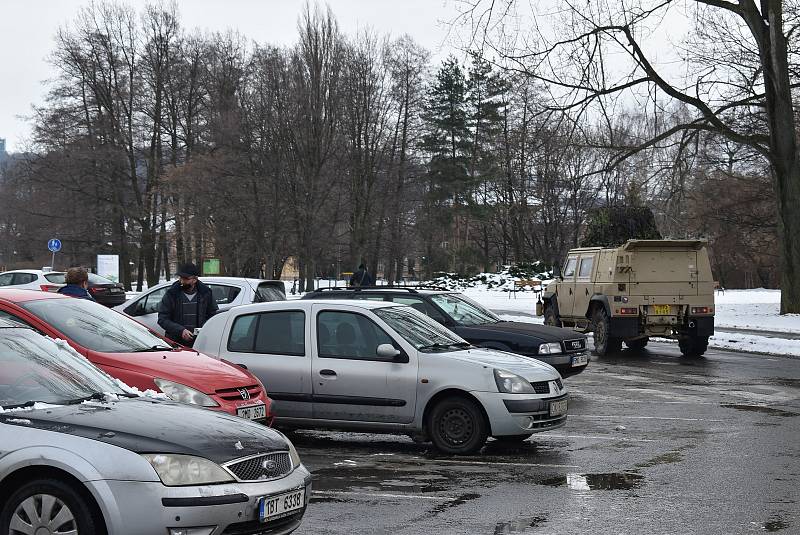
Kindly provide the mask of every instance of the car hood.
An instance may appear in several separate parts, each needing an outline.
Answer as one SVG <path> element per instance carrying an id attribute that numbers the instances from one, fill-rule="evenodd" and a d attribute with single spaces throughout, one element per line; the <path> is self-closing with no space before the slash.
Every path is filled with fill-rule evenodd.
<path id="1" fill-rule="evenodd" d="M 130 371 L 177 382 L 201 391 L 207 394 L 211 394 L 218 390 L 243 387 L 258 384 L 257 379 L 243 369 L 192 350 L 177 350 L 131 353 L 104 353 L 90 352 L 89 359 L 96 364 Z"/>
<path id="2" fill-rule="evenodd" d="M 541 343 L 550 342 L 560 342 L 566 339 L 572 339 L 579 338 L 583 335 L 560 328 L 546 325 L 512 321 L 500 321 L 502 322 L 462 327 L 466 333 L 473 332 L 477 334 L 485 335 L 494 333 L 530 336 Z"/>
<path id="3" fill-rule="evenodd" d="M 549 364 L 533 359 L 494 349 L 474 348 L 471 349 L 449 353 L 447 357 L 468 362 L 476 363 L 494 368 L 502 369 L 517 374 L 531 382 L 535 382 L 553 380 L 560 377 L 559 372 Z"/>
<path id="4" fill-rule="evenodd" d="M 289 449 L 286 440 L 277 432 L 265 426 L 222 413 L 172 402 L 143 398 L 134 398 L 108 402 L 87 402 L 79 405 L 49 406 L 44 409 L 16 411 L 0 413 L 0 423 L 34 428 L 77 436 L 106 443 L 138 453 L 162 453 L 200 456 L 219 463 L 255 454 Z"/>

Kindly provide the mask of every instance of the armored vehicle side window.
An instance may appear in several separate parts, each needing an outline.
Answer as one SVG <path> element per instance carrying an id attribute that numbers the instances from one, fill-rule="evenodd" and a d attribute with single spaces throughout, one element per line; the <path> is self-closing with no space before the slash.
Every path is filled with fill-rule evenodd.
<path id="1" fill-rule="evenodd" d="M 594 257 L 582 257 L 580 261 L 580 266 L 578 276 L 580 278 L 587 278 L 591 276 L 592 272 L 593 263 Z"/>
<path id="2" fill-rule="evenodd" d="M 577 257 L 569 257 L 565 265 L 563 277 L 566 278 L 570 278 L 574 276 L 577 262 Z"/>

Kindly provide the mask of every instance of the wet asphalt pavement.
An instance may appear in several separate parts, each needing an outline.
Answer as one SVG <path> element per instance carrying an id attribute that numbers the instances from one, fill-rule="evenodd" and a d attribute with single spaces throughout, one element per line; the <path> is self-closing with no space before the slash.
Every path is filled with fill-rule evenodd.
<path id="1" fill-rule="evenodd" d="M 570 417 L 565 427 L 534 436 L 518 446 L 491 441 L 478 456 L 462 457 L 439 456 L 427 444 L 416 444 L 406 437 L 333 432 L 301 431 L 291 435 L 303 459 L 314 474 L 314 495 L 298 534 L 496 534 L 517 533 L 556 534 L 677 534 L 800 533 L 800 359 L 710 350 L 704 359 L 682 359 L 675 344 L 651 343 L 645 351 L 601 358 L 594 355 L 587 371 L 565 380 L 571 391 Z"/>

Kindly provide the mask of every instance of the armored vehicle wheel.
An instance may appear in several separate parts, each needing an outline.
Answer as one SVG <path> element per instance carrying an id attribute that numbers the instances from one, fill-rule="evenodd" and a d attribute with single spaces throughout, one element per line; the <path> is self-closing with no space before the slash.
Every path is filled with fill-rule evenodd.
<path id="1" fill-rule="evenodd" d="M 612 336 L 610 330 L 610 318 L 603 308 L 599 307 L 595 309 L 593 316 L 593 325 L 595 352 L 601 356 L 620 351 L 622 346 L 622 339 Z"/>
<path id="2" fill-rule="evenodd" d="M 647 345 L 649 341 L 649 337 L 644 337 L 646 338 L 642 338 L 631 340 L 625 340 L 625 344 L 629 349 L 634 350 L 639 350 L 644 349 Z"/>
<path id="3" fill-rule="evenodd" d="M 562 327 L 562 323 L 556 314 L 553 306 L 547 305 L 544 311 L 544 324 L 549 326 Z"/>
<path id="4" fill-rule="evenodd" d="M 679 347 L 682 354 L 687 357 L 700 357 L 705 353 L 708 347 L 708 337 L 698 336 L 691 336 L 679 339 Z"/>

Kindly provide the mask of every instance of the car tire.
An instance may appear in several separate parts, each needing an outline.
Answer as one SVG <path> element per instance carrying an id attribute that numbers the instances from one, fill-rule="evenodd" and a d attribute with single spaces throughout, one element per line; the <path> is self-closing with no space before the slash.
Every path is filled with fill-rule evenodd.
<path id="1" fill-rule="evenodd" d="M 485 443 L 488 436 L 488 426 L 482 411 L 475 401 L 462 396 L 452 396 L 439 401 L 430 412 L 427 424 L 427 433 L 435 447 L 443 453 L 461 455 L 473 453 L 479 450 Z"/>
<path id="2" fill-rule="evenodd" d="M 610 353 L 620 352 L 622 346 L 622 342 L 621 338 L 612 336 L 610 332 L 610 319 L 604 308 L 598 306 L 593 313 L 593 325 L 595 352 L 600 356 L 604 356 Z"/>
<path id="3" fill-rule="evenodd" d="M 562 323 L 557 315 L 556 315 L 554 307 L 551 305 L 546 305 L 544 312 L 544 324 L 547 325 L 557 327 L 563 327 Z"/>
<path id="4" fill-rule="evenodd" d="M 708 346 L 709 337 L 697 336 L 690 336 L 679 339 L 679 348 L 682 354 L 686 357 L 690 357 L 690 358 L 702 356 L 707 350 Z"/>
<path id="5" fill-rule="evenodd" d="M 643 337 L 645 338 L 640 338 L 632 340 L 625 340 L 625 344 L 629 349 L 634 350 L 640 350 L 644 349 L 647 345 L 649 341 L 649 337 Z"/>
<path id="6" fill-rule="evenodd" d="M 496 440 L 503 443 L 514 444 L 521 443 L 523 442 L 532 436 L 532 432 L 527 434 L 511 435 L 507 435 L 492 437 Z"/>
<path id="7" fill-rule="evenodd" d="M 59 532 L 75 532 L 79 535 L 93 535 L 105 532 L 104 528 L 96 523 L 89 504 L 72 486 L 58 479 L 36 479 L 23 485 L 9 496 L 0 512 L 0 535 L 19 532 L 11 529 L 15 522 L 22 522 L 33 526 L 32 532 L 36 532 L 37 527 L 47 526 L 47 522 L 59 518 L 60 525 L 53 528 Z M 40 518 L 30 518 L 28 511 L 34 510 Z"/>

